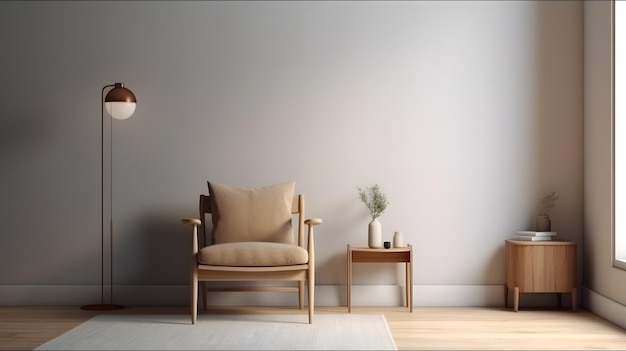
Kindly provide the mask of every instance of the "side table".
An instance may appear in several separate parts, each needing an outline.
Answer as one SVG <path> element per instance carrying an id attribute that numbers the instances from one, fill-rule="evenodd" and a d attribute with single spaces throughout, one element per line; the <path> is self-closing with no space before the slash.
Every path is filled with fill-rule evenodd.
<path id="1" fill-rule="evenodd" d="M 571 302 L 573 311 L 577 310 L 577 243 L 564 241 L 529 241 L 505 240 L 506 260 L 505 307 L 508 303 L 509 290 L 512 289 L 514 294 L 514 311 L 518 311 L 520 293 L 558 293 L 559 306 L 561 302 L 561 293 L 571 293 Z"/>
<path id="2" fill-rule="evenodd" d="M 408 305 L 410 312 L 413 312 L 413 254 L 412 245 L 407 244 L 407 247 L 383 249 L 374 249 L 366 247 L 352 247 L 349 243 L 347 246 L 347 298 L 348 312 L 351 312 L 351 297 L 352 275 L 352 267 L 353 263 L 365 262 L 372 263 L 405 263 L 405 273 L 406 285 L 405 289 L 406 305 Z"/>

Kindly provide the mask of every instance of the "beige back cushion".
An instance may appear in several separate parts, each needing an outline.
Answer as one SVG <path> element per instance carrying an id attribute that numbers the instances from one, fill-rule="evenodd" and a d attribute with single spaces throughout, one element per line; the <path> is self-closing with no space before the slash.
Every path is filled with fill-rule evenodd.
<path id="1" fill-rule="evenodd" d="M 212 200 L 213 240 L 215 244 L 239 242 L 273 242 L 293 244 L 293 234 L 291 221 L 292 217 L 291 211 L 294 193 L 295 182 L 282 183 L 264 187 L 254 188 L 236 188 L 213 182 L 208 182 L 210 196 Z"/>

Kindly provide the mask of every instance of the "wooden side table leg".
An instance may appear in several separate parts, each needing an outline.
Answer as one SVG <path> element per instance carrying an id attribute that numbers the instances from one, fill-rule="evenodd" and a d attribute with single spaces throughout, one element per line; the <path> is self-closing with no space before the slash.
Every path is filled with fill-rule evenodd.
<path id="1" fill-rule="evenodd" d="M 406 296 L 407 306 L 409 307 L 409 311 L 413 313 L 413 275 L 412 262 L 407 262 L 406 265 Z"/>
<path id="2" fill-rule="evenodd" d="M 514 298 L 514 311 L 516 312 L 518 311 L 519 303 L 519 287 L 514 287 L 514 292 L 513 290 Z"/>
<path id="3" fill-rule="evenodd" d="M 352 264 L 351 249 L 349 243 L 347 246 L 347 301 L 348 311 L 350 314 L 351 310 L 351 296 L 352 274 Z"/>
<path id="4" fill-rule="evenodd" d="M 573 287 L 571 293 L 571 298 L 572 310 L 575 311 L 577 310 L 578 299 L 577 292 L 577 287 Z"/>
<path id="5" fill-rule="evenodd" d="M 409 296 L 412 297 L 408 300 L 410 300 L 409 305 L 409 312 L 413 313 L 413 259 L 411 259 L 411 264 L 410 262 L 409 267 L 411 267 L 411 272 L 409 275 Z"/>
<path id="6" fill-rule="evenodd" d="M 409 287 L 408 292 L 408 296 L 407 300 L 409 305 L 409 309 L 412 314 L 413 310 L 413 261 L 414 263 L 413 254 L 413 249 L 411 244 L 406 245 L 410 248 L 409 258 L 409 262 L 407 264 L 407 270 L 409 271 L 408 276 L 408 282 L 407 282 Z"/>
<path id="7" fill-rule="evenodd" d="M 405 262 L 405 301 L 403 305 L 406 307 L 408 307 L 410 306 L 409 295 L 410 295 L 409 290 L 409 277 L 410 269 L 408 261 L 406 264 Z"/>

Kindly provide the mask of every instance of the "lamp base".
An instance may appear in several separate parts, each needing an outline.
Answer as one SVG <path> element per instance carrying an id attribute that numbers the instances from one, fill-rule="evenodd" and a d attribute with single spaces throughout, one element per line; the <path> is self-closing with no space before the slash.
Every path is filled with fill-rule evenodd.
<path id="1" fill-rule="evenodd" d="M 108 311 L 124 309 L 124 305 L 110 304 L 93 304 L 91 305 L 80 306 L 82 310 L 99 311 Z"/>

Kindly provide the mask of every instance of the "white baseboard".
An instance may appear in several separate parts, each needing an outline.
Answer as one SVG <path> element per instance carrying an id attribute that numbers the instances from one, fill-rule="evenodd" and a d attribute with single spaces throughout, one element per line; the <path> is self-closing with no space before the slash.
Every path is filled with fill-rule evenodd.
<path id="1" fill-rule="evenodd" d="M 51 285 L 0 285 L 0 306 L 77 306 L 101 303 L 101 286 Z M 502 285 L 415 285 L 413 291 L 413 306 L 504 306 L 504 289 Z M 126 285 L 114 287 L 114 303 L 129 306 L 186 306 L 189 302 L 189 289 L 187 285 Z M 292 293 L 209 292 L 209 305 L 220 306 L 296 306 L 298 297 Z M 404 306 L 404 287 L 392 285 L 358 285 L 352 287 L 352 306 Z M 346 285 L 317 285 L 316 289 L 315 306 L 347 306 Z M 556 294 L 521 294 L 520 299 L 520 308 L 529 307 L 556 307 Z M 109 288 L 105 287 L 104 303 L 109 303 Z M 569 296 L 563 295 L 563 306 L 569 305 Z M 509 307 L 512 303 L 512 297 L 509 297 Z M 599 301 L 594 305 L 603 306 Z M 592 301 L 600 300 L 597 296 Z M 608 308 L 609 312 L 616 311 Z"/>
<path id="2" fill-rule="evenodd" d="M 582 296 L 583 306 L 595 314 L 625 329 L 626 329 L 626 306 L 623 305 L 601 295 L 589 289 L 583 288 L 582 291 Z"/>

